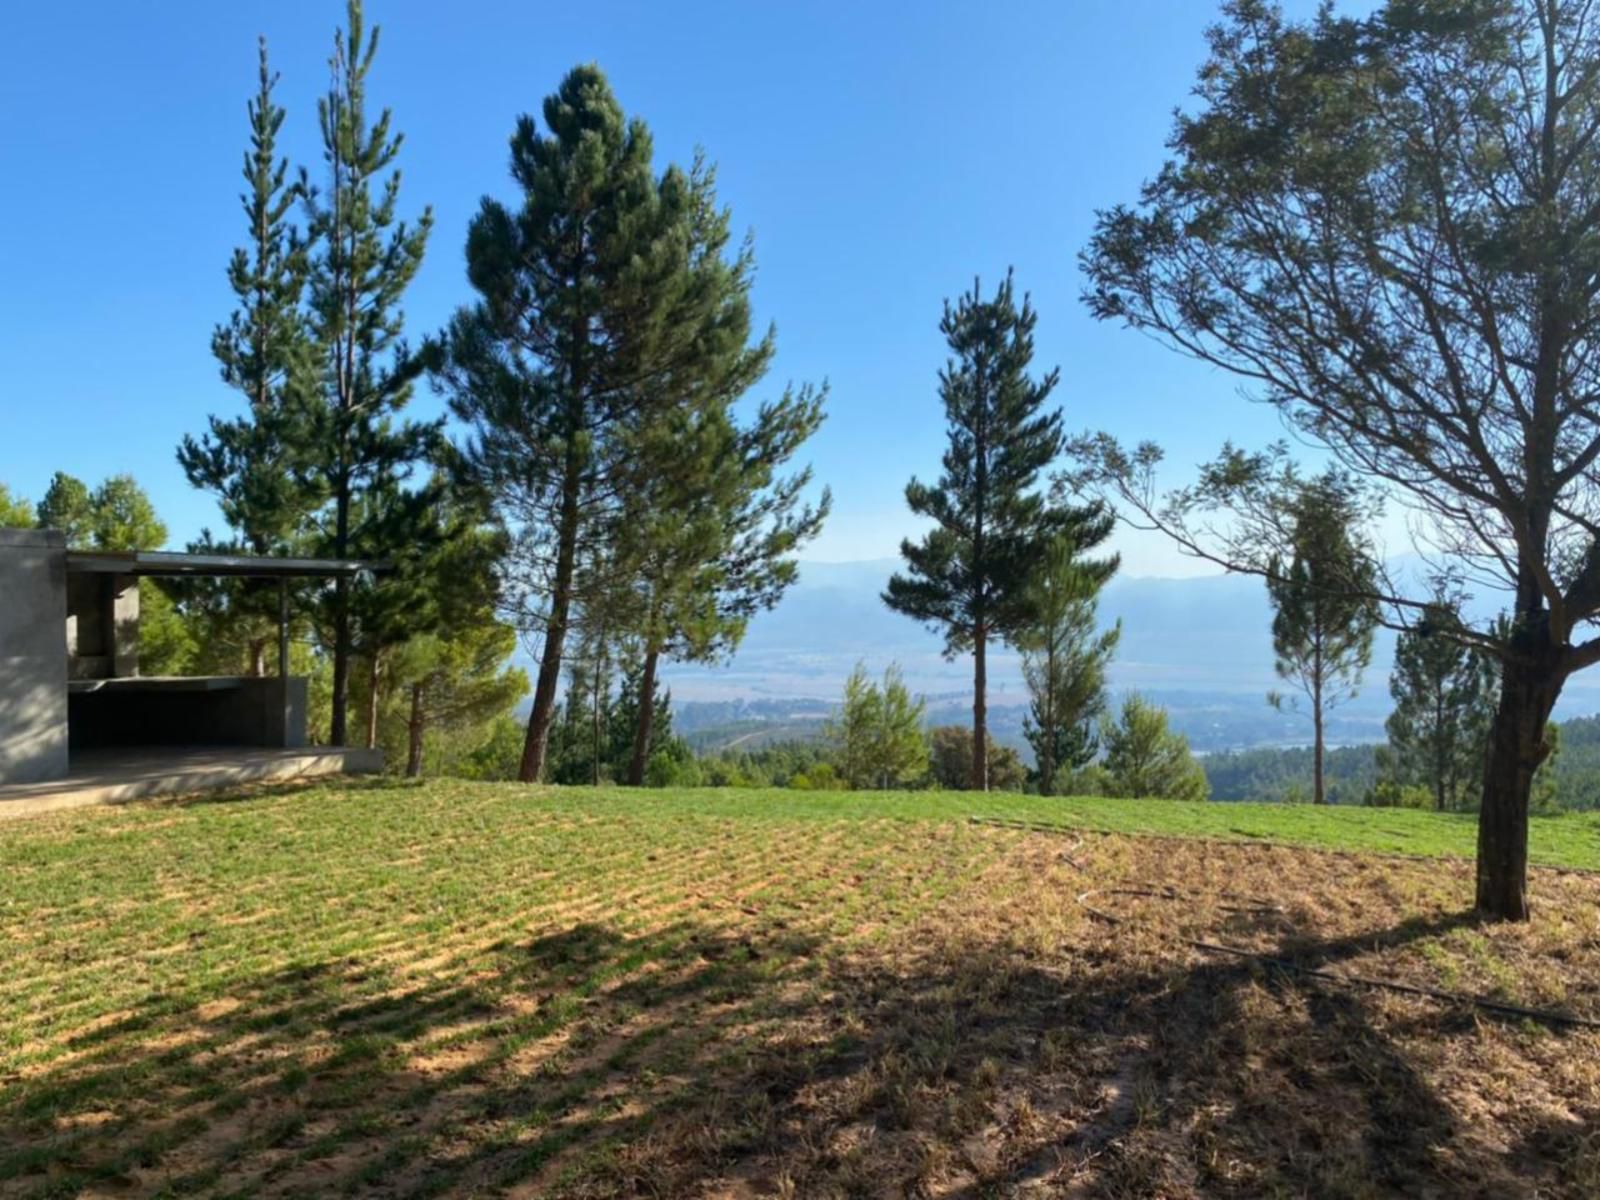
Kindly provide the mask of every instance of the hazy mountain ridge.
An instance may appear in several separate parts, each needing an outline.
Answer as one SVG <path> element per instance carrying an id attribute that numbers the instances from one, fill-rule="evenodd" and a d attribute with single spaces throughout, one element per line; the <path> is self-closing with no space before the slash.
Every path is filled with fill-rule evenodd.
<path id="1" fill-rule="evenodd" d="M 970 659 L 945 660 L 940 637 L 886 607 L 879 596 L 898 559 L 846 563 L 802 563 L 799 580 L 774 611 L 757 616 L 733 661 L 722 666 L 669 665 L 662 674 L 673 695 L 679 731 L 710 747 L 729 737 L 758 742 L 816 734 L 857 660 L 875 675 L 897 662 L 912 690 L 927 697 L 933 724 L 970 720 Z M 1122 620 L 1122 640 L 1109 674 L 1112 696 L 1137 689 L 1168 708 L 1176 725 L 1200 751 L 1305 743 L 1309 730 L 1304 715 L 1274 712 L 1264 697 L 1281 684 L 1274 674 L 1268 599 L 1261 580 L 1237 574 L 1182 578 L 1116 578 L 1104 589 L 1100 609 L 1104 625 Z M 1380 741 L 1391 704 L 1387 688 L 1395 635 L 1381 629 L 1358 697 L 1333 711 L 1329 723 L 1330 743 Z M 990 653 L 990 722 L 997 739 L 1019 746 L 1027 699 L 1017 653 L 1004 646 Z M 1600 708 L 1600 675 L 1573 679 L 1557 711 L 1563 718 Z"/>

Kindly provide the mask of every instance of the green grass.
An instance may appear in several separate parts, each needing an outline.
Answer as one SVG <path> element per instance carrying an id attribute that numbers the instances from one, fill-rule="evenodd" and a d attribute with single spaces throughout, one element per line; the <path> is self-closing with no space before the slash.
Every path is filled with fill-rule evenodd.
<path id="1" fill-rule="evenodd" d="M 977 815 L 1094 830 L 1436 856 L 1471 855 L 1473 818 L 1404 811 L 930 793 L 653 792 L 370 780 L 173 805 L 82 810 L 0 825 L 0 1196 L 494 1193 L 515 1185 L 534 1195 L 668 1194 L 726 1162 L 779 1162 L 826 1176 L 764 1176 L 752 1194 L 881 1194 L 989 1169 L 960 1165 L 974 1138 L 1000 1121 L 1024 1158 L 1090 1119 L 1106 1081 L 1126 1074 L 1116 1055 L 1193 1011 L 1243 1045 L 1279 1037 L 1248 976 L 1204 975 L 1176 990 L 1163 942 L 1136 946 L 1091 925 L 1072 899 L 1088 883 L 1056 838 L 969 824 Z M 1558 995 L 1570 956 L 1590 953 L 1593 922 L 1542 925 L 1533 947 L 1465 935 L 1455 914 L 1471 893 L 1468 867 L 1317 860 L 1308 855 L 1108 840 L 1079 851 L 1101 887 L 1168 869 L 1218 887 L 1325 887 L 1327 894 L 1288 909 L 1310 924 L 1295 936 L 1366 954 L 1394 927 L 1427 933 L 1401 970 L 1511 989 L 1508 962 L 1533 962 L 1540 992 Z M 1600 816 L 1535 820 L 1534 861 L 1600 869 Z M 1202 1074 L 1173 1094 L 1228 1096 L 1252 1076 L 1211 1077 L 1214 1046 L 1178 1067 Z M 1315 1194 L 1326 1183 L 1295 1150 L 1259 1190 Z M 1326 1038 L 1317 1037 L 1282 1050 L 1286 1062 L 1326 1052 Z M 1026 1094 L 1039 1112 L 997 1113 L 998 1096 Z M 866 1124 L 881 1138 L 851 1146 L 828 1140 Z M 1254 1138 L 1260 1116 L 1215 1136 Z M 1172 1190 L 1151 1174 L 1127 1194 Z M 1551 912 L 1586 913 L 1580 891 Z M 1134 1011 L 1149 1029 L 1122 1031 Z"/>
<path id="2" fill-rule="evenodd" d="M 1044 797 L 994 793 L 983 796 L 960 792 L 795 792 L 776 790 L 705 789 L 643 793 L 615 790 L 576 792 L 624 812 L 671 814 L 684 811 L 739 820 L 822 821 L 888 819 L 919 821 L 959 821 L 976 815 L 1112 833 L 1282 842 L 1329 850 L 1442 857 L 1473 857 L 1478 823 L 1474 814 L 1445 814 L 1416 810 L 1246 803 L 1209 803 L 1081 797 Z M 1600 812 L 1533 818 L 1530 830 L 1530 859 L 1540 865 L 1600 870 Z M 534 803 L 564 803 L 559 798 L 545 798 Z"/>

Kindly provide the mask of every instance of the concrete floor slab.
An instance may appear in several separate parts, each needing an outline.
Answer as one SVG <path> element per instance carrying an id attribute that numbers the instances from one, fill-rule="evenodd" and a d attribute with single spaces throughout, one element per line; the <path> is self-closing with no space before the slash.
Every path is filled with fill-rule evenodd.
<path id="1" fill-rule="evenodd" d="M 73 752 L 69 774 L 64 778 L 33 783 L 0 785 L 0 820 L 92 805 L 124 803 L 144 798 L 205 793 L 251 783 L 283 781 L 327 775 L 375 773 L 383 768 L 382 751 L 348 748 L 267 749 L 244 747 L 139 747 Z"/>

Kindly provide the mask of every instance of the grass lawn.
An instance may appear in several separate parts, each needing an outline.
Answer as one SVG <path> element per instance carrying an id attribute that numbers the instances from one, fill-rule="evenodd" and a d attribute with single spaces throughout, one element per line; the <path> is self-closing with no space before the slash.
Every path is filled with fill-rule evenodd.
<path id="1" fill-rule="evenodd" d="M 1316 967 L 1600 1017 L 1600 876 L 1535 870 L 1532 924 L 1483 928 L 1470 919 L 1471 863 L 1373 854 L 1470 855 L 1472 821 L 1410 812 L 921 794 L 641 793 L 375 782 L 291 789 L 191 804 L 85 810 L 0 825 L 0 1195 L 686 1197 L 1388 1195 L 1592 1197 L 1600 1194 L 1600 1032 L 1491 1018 L 1466 1005 L 1331 984 L 1188 946 L 1183 939 L 1214 941 Z M 1569 817 L 1534 822 L 1533 858 L 1551 866 L 1600 868 L 1600 820 Z M 972 825 L 971 814 L 1071 825 L 1107 836 Z M 1115 926 L 1094 918 L 1076 898 L 1089 889 Z"/>

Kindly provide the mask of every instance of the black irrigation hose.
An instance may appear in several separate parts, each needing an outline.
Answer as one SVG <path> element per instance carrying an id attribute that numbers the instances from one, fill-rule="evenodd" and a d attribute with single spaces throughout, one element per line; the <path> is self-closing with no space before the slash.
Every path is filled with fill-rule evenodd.
<path id="1" fill-rule="evenodd" d="M 1295 975 L 1349 987 L 1361 987 L 1426 998 L 1445 1003 L 1470 1006 L 1503 1017 L 1530 1019 L 1550 1025 L 1600 1029 L 1600 1020 L 1550 1010 L 1532 1009 L 1473 995 L 1341 973 L 1307 966 L 1289 959 L 1214 942 L 1181 937 L 1174 940 L 1204 952 L 1227 955 L 1251 961 Z M 1111 888 L 1086 890 L 1077 897 L 1077 903 L 1091 916 L 1113 926 L 1126 925 L 1127 920 L 1092 906 L 1088 901 L 1095 896 L 1123 895 L 1171 901 L 1203 898 L 1197 893 L 1187 895 L 1172 888 Z M 1051 833 L 1079 833 L 1069 827 L 995 817 L 971 816 L 971 823 Z M 1239 903 L 1218 905 L 1223 911 L 1264 915 L 1283 915 L 1283 908 L 1257 897 L 1222 895 Z M 1075 850 L 1082 842 L 1081 835 L 1070 849 Z M 1082 866 L 1068 857 L 1067 861 L 1081 870 Z M 1251 840 L 1237 844 L 1261 844 Z"/>

